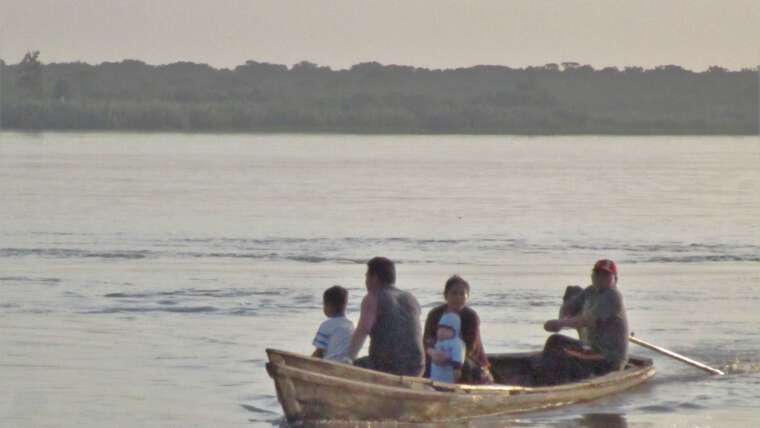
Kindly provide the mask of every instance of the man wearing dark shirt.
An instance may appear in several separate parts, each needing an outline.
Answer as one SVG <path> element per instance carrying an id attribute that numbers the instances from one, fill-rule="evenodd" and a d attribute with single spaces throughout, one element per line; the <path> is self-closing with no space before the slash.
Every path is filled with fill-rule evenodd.
<path id="1" fill-rule="evenodd" d="M 564 303 L 560 319 L 549 320 L 543 325 L 546 331 L 557 332 L 564 328 L 574 328 L 579 330 L 581 342 L 558 334 L 553 335 L 547 340 L 537 374 L 537 383 L 549 385 L 579 380 L 592 375 L 600 375 L 625 368 L 627 360 L 628 338 L 628 324 L 622 296 L 617 288 L 617 267 L 613 261 L 604 259 L 596 263 L 592 272 L 592 285 Z"/>
<path id="2" fill-rule="evenodd" d="M 349 353 L 354 360 L 368 335 L 370 339 L 369 357 L 367 363 L 367 368 L 393 374 L 411 376 L 421 376 L 424 370 L 424 356 L 420 320 L 420 306 L 412 294 L 398 289 L 394 286 L 395 282 L 395 266 L 391 260 L 383 257 L 376 257 L 368 261 L 365 284 L 368 292 L 361 304 L 361 312 L 357 327 L 354 331 L 349 348 Z"/>

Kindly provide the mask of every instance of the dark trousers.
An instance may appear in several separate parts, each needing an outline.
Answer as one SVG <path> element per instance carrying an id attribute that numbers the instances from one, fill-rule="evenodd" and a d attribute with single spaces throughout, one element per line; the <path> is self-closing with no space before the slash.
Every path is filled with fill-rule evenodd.
<path id="1" fill-rule="evenodd" d="M 614 366 L 605 359 L 594 359 L 582 358 L 582 356 L 598 356 L 582 342 L 563 335 L 553 334 L 547 340 L 543 351 L 540 357 L 536 362 L 534 368 L 534 384 L 538 386 L 556 385 L 578 381 L 593 376 L 603 375 L 614 370 Z"/>

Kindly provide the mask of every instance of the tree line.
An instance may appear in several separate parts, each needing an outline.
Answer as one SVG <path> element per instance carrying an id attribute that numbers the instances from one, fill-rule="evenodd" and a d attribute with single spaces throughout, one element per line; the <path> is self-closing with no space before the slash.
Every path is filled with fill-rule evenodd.
<path id="1" fill-rule="evenodd" d="M 0 59 L 0 126 L 4 129 L 35 130 L 162 130 L 183 131 L 417 133 L 602 134 L 758 134 L 759 68 L 734 71 L 715 66 L 698 73 L 672 64 L 648 69 L 637 67 L 595 69 L 575 62 L 520 68 L 487 65 L 443 70 L 381 64 L 374 62 L 356 64 L 348 69 L 335 70 L 306 61 L 290 66 L 249 61 L 232 69 L 218 69 L 205 64 L 182 62 L 152 66 L 136 59 L 92 65 L 80 62 L 42 64 L 38 52 L 28 52 L 18 64 L 7 64 Z"/>

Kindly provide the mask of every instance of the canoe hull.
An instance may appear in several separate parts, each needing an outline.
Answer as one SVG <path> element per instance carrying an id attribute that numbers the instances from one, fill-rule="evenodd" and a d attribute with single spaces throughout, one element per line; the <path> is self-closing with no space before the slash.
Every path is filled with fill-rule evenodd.
<path id="1" fill-rule="evenodd" d="M 425 379 L 391 375 L 276 350 L 267 350 L 270 360 L 267 369 L 275 384 L 278 398 L 289 421 L 325 420 L 360 421 L 437 422 L 539 410 L 591 400 L 622 391 L 645 382 L 655 374 L 652 364 L 633 367 L 620 372 L 580 382 L 556 387 L 488 386 L 456 385 L 435 382 Z"/>

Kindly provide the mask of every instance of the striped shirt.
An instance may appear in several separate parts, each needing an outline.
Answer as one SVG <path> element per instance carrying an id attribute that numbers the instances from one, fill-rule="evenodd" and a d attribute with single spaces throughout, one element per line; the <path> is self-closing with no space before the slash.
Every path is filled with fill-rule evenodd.
<path id="1" fill-rule="evenodd" d="M 344 316 L 336 316 L 323 321 L 316 334 L 312 343 L 316 348 L 324 351 L 324 358 L 349 364 L 353 362 L 348 354 L 348 350 L 354 329 L 354 323 Z"/>

